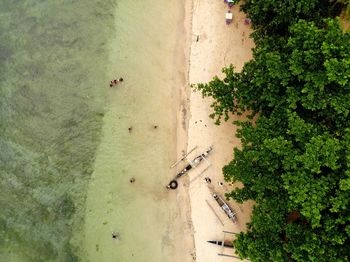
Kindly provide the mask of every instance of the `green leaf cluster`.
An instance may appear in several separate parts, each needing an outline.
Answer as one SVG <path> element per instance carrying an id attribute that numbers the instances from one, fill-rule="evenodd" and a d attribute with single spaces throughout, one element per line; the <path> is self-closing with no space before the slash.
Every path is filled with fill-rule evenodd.
<path id="1" fill-rule="evenodd" d="M 290 1 L 282 0 L 245 0 L 242 5 L 241 8 L 252 21 L 252 24 L 255 31 L 255 36 L 259 39 L 262 35 L 264 36 L 273 34 L 284 35 L 288 32 L 289 25 L 296 22 L 300 19 L 311 21 L 320 21 L 325 16 L 331 12 L 330 8 L 331 4 L 328 0 L 288 0 Z"/>

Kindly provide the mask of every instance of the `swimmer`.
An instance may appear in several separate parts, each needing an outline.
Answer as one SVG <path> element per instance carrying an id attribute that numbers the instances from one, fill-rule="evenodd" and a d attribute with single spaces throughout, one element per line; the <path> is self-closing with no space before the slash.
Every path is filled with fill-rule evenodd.
<path id="1" fill-rule="evenodd" d="M 119 239 L 119 234 L 114 232 L 112 232 L 112 238 L 115 239 Z"/>
<path id="2" fill-rule="evenodd" d="M 130 134 L 132 131 L 132 127 L 129 127 L 128 130 Z"/>
<path id="3" fill-rule="evenodd" d="M 137 180 L 133 177 L 129 180 L 131 184 L 132 183 L 133 183 Z"/>

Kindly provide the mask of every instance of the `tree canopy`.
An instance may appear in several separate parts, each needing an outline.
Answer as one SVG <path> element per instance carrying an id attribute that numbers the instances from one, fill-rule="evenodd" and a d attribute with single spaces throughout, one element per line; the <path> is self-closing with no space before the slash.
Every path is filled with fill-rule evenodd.
<path id="1" fill-rule="evenodd" d="M 240 233 L 234 243 L 236 250 L 241 257 L 256 261 L 350 261 L 350 255 L 350 100 L 350 34 L 342 32 L 337 19 L 327 19 L 316 22 L 301 20 L 291 24 L 283 37 L 273 35 L 261 37 L 253 53 L 253 59 L 246 64 L 240 73 L 236 72 L 233 66 L 222 69 L 225 76 L 222 80 L 217 77 L 207 84 L 200 84 L 195 87 L 205 96 L 212 96 L 214 99 L 212 116 L 219 124 L 223 116 L 226 121 L 231 113 L 251 112 L 251 116 L 257 115 L 256 121 L 235 122 L 240 126 L 237 136 L 241 139 L 242 149 L 234 148 L 234 158 L 230 164 L 224 167 L 223 171 L 226 181 L 241 181 L 245 186 L 226 195 L 240 203 L 250 199 L 256 201 L 247 233 Z M 307 3 L 313 8 L 319 1 L 292 1 L 251 1 L 246 1 L 245 9 L 254 3 L 259 12 L 270 10 L 270 5 L 264 9 L 263 5 L 282 2 L 286 5 Z M 275 16 L 276 24 L 283 17 Z"/>
<path id="2" fill-rule="evenodd" d="M 288 0 L 290 1 L 282 0 L 266 0 L 262 1 L 256 0 L 245 0 L 242 5 L 241 8 L 252 21 L 253 29 L 260 35 L 277 34 L 284 35 L 288 30 L 289 25 L 301 19 L 307 20 L 318 21 L 332 10 L 328 7 L 331 5 L 329 0 Z"/>

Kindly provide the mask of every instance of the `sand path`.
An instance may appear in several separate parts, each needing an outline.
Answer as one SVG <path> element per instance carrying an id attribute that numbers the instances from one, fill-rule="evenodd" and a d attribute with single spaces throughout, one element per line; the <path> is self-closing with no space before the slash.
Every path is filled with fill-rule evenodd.
<path id="1" fill-rule="evenodd" d="M 231 201 L 228 204 L 238 212 L 238 224 L 234 224 L 228 219 L 212 197 L 212 191 L 219 192 L 222 196 L 232 188 L 225 183 L 222 187 L 217 184 L 223 182 L 222 167 L 232 159 L 233 147 L 240 146 L 240 141 L 235 137 L 236 127 L 230 122 L 223 123 L 219 126 L 215 125 L 213 120 L 208 117 L 212 111 L 210 107 L 211 99 L 202 99 L 201 94 L 191 90 L 190 99 L 190 114 L 188 132 L 188 151 L 195 146 L 199 146 L 191 156 L 202 153 L 208 146 L 213 146 L 213 151 L 208 158 L 212 165 L 204 172 L 200 174 L 207 165 L 203 164 L 191 173 L 188 182 L 191 207 L 191 217 L 193 226 L 196 251 L 196 261 L 204 262 L 221 261 L 233 261 L 232 258 L 218 256 L 218 252 L 233 255 L 232 249 L 225 249 L 205 242 L 209 240 L 222 240 L 224 236 L 223 230 L 238 232 L 245 229 L 245 225 L 248 220 L 251 209 L 251 202 L 241 206 Z M 252 30 L 244 24 L 245 14 L 239 11 L 239 5 L 231 9 L 234 17 L 233 24 L 225 25 L 225 14 L 229 7 L 222 1 L 200 0 L 193 0 L 192 39 L 190 58 L 189 79 L 190 84 L 208 82 L 215 75 L 222 76 L 221 69 L 231 63 L 240 71 L 245 61 L 251 60 L 253 41 L 248 37 Z M 208 185 L 203 178 L 210 177 L 212 182 Z M 234 235 L 226 234 L 226 239 L 233 239 Z"/>

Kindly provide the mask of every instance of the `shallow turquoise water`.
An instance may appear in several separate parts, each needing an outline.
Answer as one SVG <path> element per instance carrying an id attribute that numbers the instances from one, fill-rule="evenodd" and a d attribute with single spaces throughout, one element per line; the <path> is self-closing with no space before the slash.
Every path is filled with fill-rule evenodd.
<path id="1" fill-rule="evenodd" d="M 24 0 L 20 1 L 2 0 L 0 4 L 0 221 L 0 261 L 171 261 L 182 245 L 173 246 L 181 227 L 169 226 L 170 222 L 178 218 L 179 213 L 174 194 L 170 195 L 164 190 L 164 186 L 172 175 L 169 164 L 175 157 L 176 121 L 176 87 L 183 82 L 184 73 L 173 65 L 179 58 L 173 55 L 181 31 L 182 1 L 165 1 L 161 3 L 149 0 L 142 1 L 112 0 L 50 0 L 44 1 Z M 108 89 L 109 79 L 123 75 L 126 81 L 117 89 Z M 111 240 L 111 231 L 118 231 L 121 237 L 120 241 Z M 136 178 L 135 184 L 129 185 L 130 176 Z M 131 125 L 133 129 L 131 135 L 127 130 Z"/>

